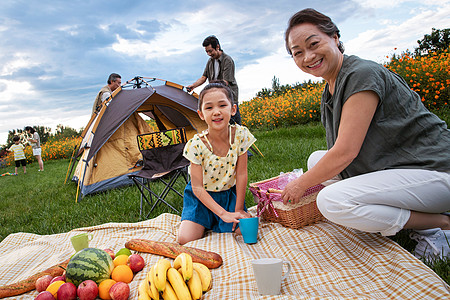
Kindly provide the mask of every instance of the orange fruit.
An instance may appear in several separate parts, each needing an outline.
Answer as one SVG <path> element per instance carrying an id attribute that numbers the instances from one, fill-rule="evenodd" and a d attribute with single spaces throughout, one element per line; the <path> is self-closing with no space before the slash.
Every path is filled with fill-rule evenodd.
<path id="1" fill-rule="evenodd" d="M 60 286 L 64 284 L 66 282 L 62 281 L 56 281 L 52 283 L 47 287 L 46 291 L 49 291 L 56 299 L 57 297 L 57 292 Z"/>
<path id="2" fill-rule="evenodd" d="M 120 265 L 126 265 L 128 261 L 129 256 L 124 254 L 121 255 L 118 256 L 117 255 L 113 261 L 115 267 L 116 267 Z"/>
<path id="3" fill-rule="evenodd" d="M 112 279 L 106 279 L 100 283 L 98 287 L 99 291 L 99 297 L 102 299 L 107 300 L 112 299 L 109 293 L 110 288 L 116 283 L 116 281 Z"/>
<path id="4" fill-rule="evenodd" d="M 122 282 L 129 283 L 132 281 L 133 277 L 133 272 L 129 266 L 125 265 L 119 265 L 113 269 L 111 276 L 112 279 L 118 282 Z"/>

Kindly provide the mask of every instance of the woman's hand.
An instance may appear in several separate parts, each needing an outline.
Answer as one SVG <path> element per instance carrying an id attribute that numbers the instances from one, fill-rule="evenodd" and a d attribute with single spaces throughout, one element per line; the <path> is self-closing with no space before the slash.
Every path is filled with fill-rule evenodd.
<path id="1" fill-rule="evenodd" d="M 303 187 L 301 183 L 302 182 L 301 175 L 300 177 L 288 183 L 283 191 L 281 195 L 281 197 L 283 200 L 283 204 L 285 204 L 289 203 L 294 204 L 298 203 L 298 202 L 305 192 L 306 188 Z"/>

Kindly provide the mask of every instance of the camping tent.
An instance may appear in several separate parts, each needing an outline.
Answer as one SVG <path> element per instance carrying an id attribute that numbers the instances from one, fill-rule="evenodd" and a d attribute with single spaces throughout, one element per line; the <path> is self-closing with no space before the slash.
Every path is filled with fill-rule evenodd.
<path id="1" fill-rule="evenodd" d="M 171 129 L 184 126 L 188 140 L 197 132 L 206 129 L 206 123 L 199 118 L 196 111 L 197 107 L 198 97 L 195 93 L 190 94 L 183 90 L 182 86 L 171 82 L 153 78 L 136 77 L 114 91 L 110 98 L 104 101 L 99 111 L 93 114 L 82 134 L 82 139 L 76 155 L 78 162 L 72 180 L 78 183 L 76 200 L 80 191 L 82 196 L 126 185 L 131 185 L 132 181 L 128 175 L 136 173 L 141 169 L 140 161 L 142 157 L 137 144 L 137 135 L 153 132 L 152 127 L 146 123 L 140 114 L 144 114 L 154 120 L 159 130 Z M 68 170 L 69 176 L 73 172 Z M 163 82 L 159 85 L 153 84 Z"/>

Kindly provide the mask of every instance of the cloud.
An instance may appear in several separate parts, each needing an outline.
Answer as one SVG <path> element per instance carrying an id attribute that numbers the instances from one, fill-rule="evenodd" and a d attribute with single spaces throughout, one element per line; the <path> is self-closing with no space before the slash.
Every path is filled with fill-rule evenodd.
<path id="1" fill-rule="evenodd" d="M 379 29 L 373 29 L 362 32 L 356 37 L 345 43 L 346 52 L 351 53 L 358 53 L 359 56 L 377 61 L 381 63 L 387 60 L 386 56 L 390 55 L 396 47 L 400 51 L 413 50 L 417 45 L 416 41 L 422 38 L 426 34 L 430 34 L 432 27 L 444 29 L 450 27 L 450 20 L 448 17 L 450 14 L 450 5 L 446 4 L 438 8 L 430 9 L 417 9 L 411 12 L 411 17 L 402 22 L 396 22 L 393 20 L 383 22 L 384 26 Z"/>

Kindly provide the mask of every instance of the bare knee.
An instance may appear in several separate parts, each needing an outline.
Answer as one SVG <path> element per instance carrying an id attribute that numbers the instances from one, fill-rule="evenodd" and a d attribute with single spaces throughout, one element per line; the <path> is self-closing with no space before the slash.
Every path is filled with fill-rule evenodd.
<path id="1" fill-rule="evenodd" d="M 187 220 L 183 220 L 180 225 L 180 227 L 178 233 L 177 242 L 182 245 L 183 245 L 191 241 L 193 241 L 202 238 L 204 233 L 205 228 L 201 225 L 191 221 Z"/>

